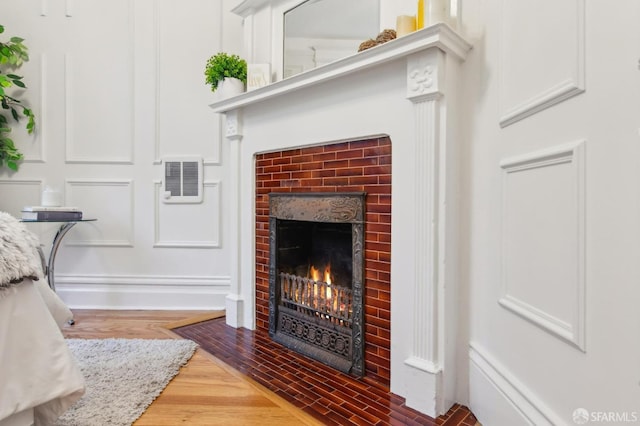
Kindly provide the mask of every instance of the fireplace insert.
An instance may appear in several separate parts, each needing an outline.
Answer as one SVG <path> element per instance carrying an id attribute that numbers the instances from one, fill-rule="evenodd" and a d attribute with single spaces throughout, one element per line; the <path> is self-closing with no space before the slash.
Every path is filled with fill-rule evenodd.
<path id="1" fill-rule="evenodd" d="M 364 319 L 363 294 L 365 193 L 271 193 L 269 206 L 270 220 L 269 226 L 270 252 L 269 285 L 269 333 L 274 340 L 298 352 L 318 360 L 341 371 L 358 376 L 364 375 Z"/>

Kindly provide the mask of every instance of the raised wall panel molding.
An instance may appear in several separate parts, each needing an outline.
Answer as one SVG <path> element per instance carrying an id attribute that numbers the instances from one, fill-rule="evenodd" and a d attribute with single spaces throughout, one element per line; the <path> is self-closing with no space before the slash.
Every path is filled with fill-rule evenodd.
<path id="1" fill-rule="evenodd" d="M 0 206 L 0 211 L 5 211 L 13 215 L 18 218 L 21 217 L 21 211 L 24 206 L 30 205 L 39 204 L 41 199 L 41 195 L 44 188 L 44 181 L 41 179 L 15 179 L 0 179 Z M 43 237 L 42 231 L 37 234 L 42 241 Z M 37 229 L 31 228 L 35 231 Z M 39 231 L 42 229 L 38 228 Z"/>
<path id="2" fill-rule="evenodd" d="M 0 179 L 0 185 L 35 185 L 40 186 L 38 187 L 43 188 L 43 180 L 41 179 Z"/>
<path id="3" fill-rule="evenodd" d="M 47 111 L 46 107 L 48 99 L 47 100 L 48 89 L 46 75 L 47 77 L 49 71 L 47 67 L 46 55 L 43 52 L 40 56 L 41 63 L 40 72 L 40 85 L 41 89 L 40 100 L 40 110 L 39 129 L 37 129 L 39 146 L 39 158 L 33 160 L 35 162 L 44 163 L 46 160 L 44 147 L 47 145 L 47 140 L 46 136 L 47 132 L 46 121 Z"/>
<path id="4" fill-rule="evenodd" d="M 500 393 L 518 412 L 528 423 L 536 426 L 553 425 L 563 425 L 567 423 L 554 412 L 536 395 L 512 373 L 477 343 L 471 342 L 469 348 L 469 357 L 471 368 L 476 367 L 481 374 L 491 385 L 497 389 Z"/>
<path id="5" fill-rule="evenodd" d="M 501 116 L 500 121 L 501 127 L 506 127 L 525 118 L 535 114 L 563 101 L 573 97 L 584 92 L 584 72 L 582 72 L 583 78 L 578 80 L 572 79 L 566 80 L 551 88 L 507 111 Z"/>
<path id="6" fill-rule="evenodd" d="M 153 247 L 158 248 L 194 248 L 209 249 L 221 247 L 220 241 L 221 215 L 220 181 L 203 181 L 203 201 L 194 207 L 187 205 L 167 204 L 161 203 L 160 194 L 162 190 L 162 185 L 161 181 L 154 181 L 154 192 L 155 196 L 154 205 L 154 242 Z M 207 224 L 211 224 L 211 229 L 212 233 L 211 238 L 207 239 L 180 240 L 176 239 L 163 239 L 162 234 L 162 229 L 163 223 L 167 226 L 174 228 L 180 225 L 193 227 L 192 221 L 185 221 L 166 219 L 167 223 L 161 218 L 162 214 L 161 210 L 169 212 L 179 209 L 185 210 L 191 208 L 194 212 L 205 213 Z M 201 225 L 199 228 L 198 235 L 202 235 L 206 232 Z M 206 192 L 209 187 L 209 193 Z"/>
<path id="7" fill-rule="evenodd" d="M 560 72 L 555 83 L 548 84 L 537 93 L 515 100 L 507 99 L 507 94 L 511 92 L 508 82 L 513 82 L 512 87 L 534 87 L 538 76 L 545 76 L 551 71 L 542 69 L 537 75 L 526 75 L 522 73 L 515 75 L 509 75 L 506 71 L 506 64 L 516 62 L 523 63 L 530 59 L 530 52 L 523 48 L 518 52 L 522 57 L 507 57 L 504 46 L 515 34 L 504 27 L 511 24 L 512 16 L 504 16 L 505 4 L 515 5 L 515 3 L 503 0 L 502 7 L 503 12 L 500 45 L 500 70 L 502 74 L 499 79 L 501 114 L 499 122 L 501 127 L 505 127 L 578 95 L 585 91 L 585 0 L 572 0 L 565 3 L 573 5 L 572 16 L 567 16 L 563 23 L 576 31 L 572 32 L 571 50 L 562 57 L 574 57 L 574 62 Z M 558 40 L 558 35 L 553 33 L 555 29 L 543 32 L 542 37 L 551 45 Z M 536 67 L 547 61 L 550 66 L 555 60 L 543 56 L 533 61 Z M 548 15 L 558 14 L 555 1 L 551 6 L 553 10 Z M 537 40 L 541 40 L 541 36 L 536 35 Z M 541 6 L 535 2 L 536 7 Z"/>
<path id="8" fill-rule="evenodd" d="M 160 23 L 159 12 L 160 2 L 153 2 L 153 33 L 155 48 L 155 82 L 155 97 L 154 120 L 154 159 L 153 164 L 161 165 L 162 163 L 161 156 L 162 158 L 160 143 L 160 117 L 160 70 L 161 46 L 159 34 L 160 34 Z"/>
<path id="9" fill-rule="evenodd" d="M 501 255 L 502 264 L 500 305 L 524 318 L 546 331 L 585 351 L 585 277 L 586 271 L 585 248 L 586 239 L 585 232 L 585 167 L 584 140 L 563 145 L 503 160 L 500 165 L 503 171 L 502 234 Z"/>
<path id="10" fill-rule="evenodd" d="M 195 276 L 183 275 L 177 276 L 155 275 L 124 275 L 110 274 L 106 275 L 68 274 L 61 274 L 60 278 L 56 278 L 56 283 L 64 284 L 111 285 L 134 285 L 156 287 L 181 285 L 182 286 L 190 286 L 196 288 L 202 287 L 217 288 L 226 288 L 229 284 L 229 277 L 223 276 Z"/>
<path id="11" fill-rule="evenodd" d="M 135 106 L 133 102 L 124 102 L 119 106 L 118 110 L 126 109 L 126 113 L 121 116 L 129 120 L 121 134 L 123 123 L 112 123 L 113 129 L 118 131 L 119 135 L 101 133 L 99 129 L 91 129 L 96 135 L 85 136 L 79 141 L 73 131 L 86 123 L 80 122 L 74 114 L 74 91 L 74 86 L 79 80 L 73 73 L 81 68 L 82 61 L 76 61 L 72 53 L 67 52 L 64 56 L 64 87 L 65 99 L 64 103 L 65 123 L 65 163 L 70 164 L 122 164 L 131 165 L 134 161 L 135 119 Z M 119 152 L 99 153 L 95 155 L 79 155 L 74 148 L 84 146 L 97 140 L 104 146 L 114 147 L 115 143 L 107 144 L 109 136 L 119 143 L 123 141 L 122 146 L 115 148 L 120 150 Z M 123 52 L 118 62 L 127 61 L 131 65 L 127 71 L 127 77 L 130 81 L 131 90 L 127 95 L 127 99 L 135 99 L 134 86 L 135 78 L 134 71 L 135 57 L 134 44 L 131 44 L 127 52 Z M 130 40 L 135 40 L 135 30 L 133 4 L 133 0 L 126 1 L 129 26 L 121 30 L 127 32 Z M 65 12 L 68 16 L 73 16 L 73 0 L 67 0 Z M 110 101 L 114 96 L 103 98 Z"/>
<path id="12" fill-rule="evenodd" d="M 162 64 L 163 52 L 172 50 L 163 46 L 161 35 L 163 31 L 162 25 L 163 7 L 166 7 L 166 3 L 162 2 L 154 2 L 153 6 L 155 57 L 155 103 L 154 118 L 155 122 L 154 149 L 154 155 L 153 164 L 160 165 L 164 156 L 181 155 L 189 154 L 203 156 L 203 164 L 206 166 L 217 166 L 221 165 L 221 145 L 223 140 L 222 117 L 218 117 L 214 120 L 217 122 L 217 132 L 212 135 L 213 139 L 209 145 L 214 147 L 213 152 L 208 157 L 202 152 L 193 152 L 175 151 L 172 144 L 168 149 L 163 147 L 162 141 L 164 137 L 171 139 L 163 135 L 161 127 L 162 120 L 161 115 L 162 115 L 161 108 L 164 103 L 173 103 L 172 99 L 168 96 L 169 100 L 163 100 L 163 94 L 161 85 L 162 79 L 162 73 L 165 68 Z M 218 40 L 223 40 L 223 25 L 218 25 Z M 223 16 L 222 2 L 218 2 L 218 11 L 215 16 Z M 221 42 L 212 51 L 221 50 Z M 209 92 L 210 90 L 208 86 L 202 89 Z M 173 22 L 168 24 L 173 26 Z M 209 118 L 207 122 L 212 122 Z M 203 130 L 203 134 L 207 133 Z"/>
<path id="13" fill-rule="evenodd" d="M 215 152 L 213 156 L 203 158 L 203 166 L 218 166 L 222 165 L 221 156 L 221 142 L 223 139 L 223 118 L 221 114 L 215 119 L 219 122 L 218 127 L 219 131 L 214 142 L 215 148 Z M 160 139 L 157 135 L 154 142 L 154 159 L 152 164 L 157 165 L 162 165 L 162 160 L 160 144 Z M 158 125 L 156 124 L 156 136 L 159 132 Z M 156 112 L 156 123 L 158 122 L 158 115 Z"/>
<path id="14" fill-rule="evenodd" d="M 83 218 L 96 218 L 97 222 L 88 222 L 84 224 L 94 227 L 94 232 L 89 232 L 85 229 L 77 229 L 65 239 L 65 245 L 74 246 L 109 247 L 134 247 L 134 200 L 133 181 L 126 179 L 67 179 L 66 184 L 66 195 L 65 200 L 66 204 L 79 207 L 83 212 Z M 82 240 L 78 234 L 91 236 Z"/>
<path id="15" fill-rule="evenodd" d="M 223 131 L 223 119 L 222 115 L 218 115 L 217 119 L 218 127 L 218 132 L 215 136 L 214 144 L 215 148 L 214 155 L 211 157 L 205 157 L 203 160 L 203 164 L 206 166 L 212 165 L 213 166 L 218 166 L 222 165 L 221 156 L 221 151 L 222 141 L 224 140 Z"/>
<path id="16" fill-rule="evenodd" d="M 46 141 L 45 137 L 46 133 L 46 118 L 47 109 L 45 108 L 46 102 L 46 76 L 48 72 L 45 53 L 41 53 L 38 57 L 39 63 L 38 70 L 39 74 L 38 76 L 40 91 L 38 101 L 38 109 L 35 113 L 36 117 L 36 129 L 30 136 L 21 124 L 19 131 L 25 136 L 14 135 L 14 140 L 18 140 L 16 137 L 30 138 L 32 142 L 37 144 L 37 151 L 35 154 L 21 149 L 24 154 L 23 163 L 45 163 L 45 149 Z M 36 61 L 32 57 L 32 63 Z"/>
<path id="17" fill-rule="evenodd" d="M 71 275 L 57 274 L 56 279 L 56 290 L 71 308 L 82 309 L 193 309 L 212 310 L 223 310 L 225 305 L 225 298 L 230 285 L 230 278 L 225 276 L 176 276 L 154 275 L 101 275 L 75 274 Z"/>

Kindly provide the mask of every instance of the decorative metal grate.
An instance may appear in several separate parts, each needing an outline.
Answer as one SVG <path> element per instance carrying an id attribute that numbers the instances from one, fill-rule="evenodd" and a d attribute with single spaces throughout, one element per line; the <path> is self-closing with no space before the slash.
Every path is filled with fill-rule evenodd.
<path id="1" fill-rule="evenodd" d="M 359 376 L 364 376 L 364 310 L 363 305 L 364 237 L 365 193 L 334 193 L 293 194 L 275 193 L 270 195 L 270 243 L 269 332 L 273 339 L 296 351 L 321 361 L 341 371 Z M 296 244 L 278 247 L 278 226 L 291 226 L 291 221 L 339 224 L 345 224 L 350 232 L 349 287 L 310 278 L 280 270 L 277 253 L 296 251 Z"/>
<path id="2" fill-rule="evenodd" d="M 292 309 L 310 316 L 324 319 L 333 324 L 351 328 L 352 320 L 352 293 L 351 289 L 318 281 L 295 275 L 280 272 L 281 296 L 281 304 Z"/>

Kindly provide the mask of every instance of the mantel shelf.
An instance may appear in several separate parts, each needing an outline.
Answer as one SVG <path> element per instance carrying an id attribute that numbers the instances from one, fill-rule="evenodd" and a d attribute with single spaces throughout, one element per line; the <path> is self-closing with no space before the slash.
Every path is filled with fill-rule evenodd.
<path id="1" fill-rule="evenodd" d="M 440 23 L 423 29 L 410 34 L 328 64 L 236 96 L 209 104 L 215 113 L 224 113 L 242 108 L 249 105 L 265 101 L 297 90 L 306 88 L 388 62 L 401 58 L 426 49 L 436 47 L 460 60 L 464 60 L 472 46 L 447 25 Z"/>

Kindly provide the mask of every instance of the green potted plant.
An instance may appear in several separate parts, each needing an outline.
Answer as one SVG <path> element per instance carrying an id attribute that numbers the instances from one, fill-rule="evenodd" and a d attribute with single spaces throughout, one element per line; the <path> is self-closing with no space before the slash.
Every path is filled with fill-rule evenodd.
<path id="1" fill-rule="evenodd" d="M 224 52 L 220 52 L 210 58 L 207 62 L 205 69 L 205 82 L 211 86 L 212 93 L 218 91 L 225 92 L 222 96 L 226 97 L 243 92 L 245 84 L 247 80 L 247 64 L 245 60 L 234 54 L 228 54 Z"/>
<path id="2" fill-rule="evenodd" d="M 21 118 L 27 118 L 26 129 L 30 135 L 35 127 L 35 118 L 31 109 L 25 106 L 19 98 L 21 94 L 20 89 L 26 89 L 22 76 L 14 74 L 14 70 L 20 68 L 24 62 L 28 61 L 28 49 L 23 43 L 23 39 L 19 37 L 12 37 L 6 42 L 0 41 L 0 105 L 3 109 L 0 113 L 0 168 L 5 166 L 14 171 L 18 170 L 18 162 L 23 158 L 23 154 L 19 152 L 9 134 L 11 130 L 11 121 L 19 122 Z M 0 25 L 0 33 L 4 33 L 4 26 Z M 18 92 L 13 89 L 17 88 Z"/>

